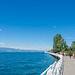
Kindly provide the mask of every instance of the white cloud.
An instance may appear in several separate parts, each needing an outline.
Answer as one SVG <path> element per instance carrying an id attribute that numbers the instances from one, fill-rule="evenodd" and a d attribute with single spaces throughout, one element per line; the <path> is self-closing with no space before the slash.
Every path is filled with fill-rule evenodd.
<path id="1" fill-rule="evenodd" d="M 12 47 L 4 46 L 6 49 L 6 47 L 9 48 L 19 49 L 30 50 L 50 50 L 51 48 L 50 47 L 44 48 L 26 48 L 16 47 Z"/>
<path id="2" fill-rule="evenodd" d="M 22 48 L 16 47 L 18 48 L 14 47 L 11 47 L 16 49 L 20 49 L 29 50 L 50 50 L 50 48 Z"/>
<path id="3" fill-rule="evenodd" d="M 1 29 L 0 29 L 1 32 L 3 30 Z"/>
<path id="4" fill-rule="evenodd" d="M 0 45 L 4 45 L 6 43 L 0 43 Z"/>
<path id="5" fill-rule="evenodd" d="M 53 28 L 56 28 L 56 26 L 53 26 Z"/>

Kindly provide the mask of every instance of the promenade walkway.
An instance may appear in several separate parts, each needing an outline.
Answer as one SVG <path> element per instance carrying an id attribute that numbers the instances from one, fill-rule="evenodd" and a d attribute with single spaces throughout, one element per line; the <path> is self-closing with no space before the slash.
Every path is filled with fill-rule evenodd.
<path id="1" fill-rule="evenodd" d="M 64 74 L 62 75 L 75 75 L 75 59 L 71 58 L 71 59 L 68 57 L 64 57 Z"/>

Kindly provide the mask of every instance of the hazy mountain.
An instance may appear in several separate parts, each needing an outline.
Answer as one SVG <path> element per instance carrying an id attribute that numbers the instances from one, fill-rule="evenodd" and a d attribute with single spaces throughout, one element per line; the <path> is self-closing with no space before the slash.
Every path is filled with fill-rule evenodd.
<path id="1" fill-rule="evenodd" d="M 43 52 L 42 50 L 28 50 L 20 49 L 8 48 L 0 47 L 0 52 L 38 52 L 42 51 Z"/>

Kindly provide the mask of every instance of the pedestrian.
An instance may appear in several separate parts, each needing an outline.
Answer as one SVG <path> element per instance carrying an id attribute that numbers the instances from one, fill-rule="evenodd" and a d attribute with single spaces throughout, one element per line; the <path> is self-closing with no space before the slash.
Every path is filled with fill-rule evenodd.
<path id="1" fill-rule="evenodd" d="M 66 56 L 69 56 L 67 54 L 66 52 Z"/>
<path id="2" fill-rule="evenodd" d="M 73 51 L 73 58 L 74 60 L 74 56 L 75 56 Z"/>
<path id="3" fill-rule="evenodd" d="M 61 54 L 64 56 L 64 53 Z"/>
<path id="4" fill-rule="evenodd" d="M 71 53 L 69 53 L 69 56 L 71 60 Z"/>

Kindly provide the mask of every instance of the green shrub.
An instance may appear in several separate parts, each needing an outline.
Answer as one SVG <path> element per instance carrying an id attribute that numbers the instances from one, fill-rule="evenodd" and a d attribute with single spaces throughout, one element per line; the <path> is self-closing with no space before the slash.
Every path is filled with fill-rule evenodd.
<path id="1" fill-rule="evenodd" d="M 67 53 L 68 57 L 70 52 L 72 57 L 73 51 L 67 51 Z"/>

